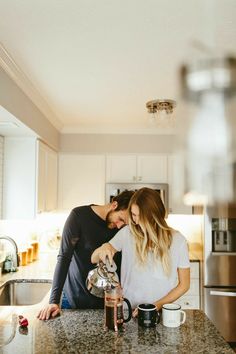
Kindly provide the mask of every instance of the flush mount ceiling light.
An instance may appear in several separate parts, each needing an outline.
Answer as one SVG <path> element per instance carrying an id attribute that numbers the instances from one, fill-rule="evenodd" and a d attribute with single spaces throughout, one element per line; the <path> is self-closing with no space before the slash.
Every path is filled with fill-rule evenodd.
<path id="1" fill-rule="evenodd" d="M 168 114 L 169 115 L 173 113 L 173 110 L 176 106 L 176 101 L 169 99 L 157 99 L 155 100 L 147 101 L 146 106 L 149 114 L 151 114 L 151 120 L 157 120 L 160 118 L 166 118 Z"/>

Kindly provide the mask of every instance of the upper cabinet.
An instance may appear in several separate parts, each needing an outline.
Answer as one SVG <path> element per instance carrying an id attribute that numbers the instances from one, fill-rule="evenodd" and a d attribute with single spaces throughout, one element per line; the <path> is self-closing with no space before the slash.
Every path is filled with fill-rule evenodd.
<path id="1" fill-rule="evenodd" d="M 137 158 L 137 171 L 138 181 L 148 183 L 167 183 L 167 155 L 138 155 Z"/>
<path id="2" fill-rule="evenodd" d="M 183 197 L 181 193 L 184 189 L 183 184 L 184 186 L 184 166 L 182 158 L 178 155 L 173 154 L 168 156 L 168 174 L 169 196 L 169 213 L 178 214 L 192 214 L 193 210 L 192 206 L 186 205 L 183 202 L 182 197 Z"/>
<path id="3" fill-rule="evenodd" d="M 136 155 L 126 154 L 124 155 L 107 155 L 106 160 L 106 182 L 110 183 L 114 182 L 121 183 L 167 183 L 167 155 L 158 154 Z"/>
<path id="4" fill-rule="evenodd" d="M 137 155 L 131 154 L 117 155 L 107 155 L 106 160 L 106 183 L 168 183 L 169 191 L 169 213 L 178 214 L 192 214 L 192 206 L 187 206 L 183 204 L 181 192 L 184 189 L 181 187 L 184 182 L 184 168 L 178 155 L 164 154 L 141 154 Z"/>
<path id="5" fill-rule="evenodd" d="M 5 137 L 4 148 L 4 160 L 3 197 L 3 219 L 25 219 L 34 218 L 38 212 L 55 210 L 56 206 L 57 196 L 57 153 L 33 137 Z"/>
<path id="6" fill-rule="evenodd" d="M 58 159 L 58 155 L 56 152 L 40 141 L 38 141 L 37 146 L 38 151 L 37 156 L 38 156 L 37 163 L 37 212 L 51 211 L 57 209 L 57 181 Z"/>
<path id="7" fill-rule="evenodd" d="M 59 210 L 69 210 L 80 205 L 97 204 L 104 204 L 105 200 L 105 156 L 101 155 L 79 154 L 61 153 L 59 156 L 59 189 L 58 187 L 59 195 L 58 204 Z"/>

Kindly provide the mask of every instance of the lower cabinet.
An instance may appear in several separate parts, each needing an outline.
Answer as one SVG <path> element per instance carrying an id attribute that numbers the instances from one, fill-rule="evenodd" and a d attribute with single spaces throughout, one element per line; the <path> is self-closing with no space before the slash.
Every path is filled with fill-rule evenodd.
<path id="1" fill-rule="evenodd" d="M 183 310 L 184 309 L 200 309 L 200 265 L 199 261 L 192 261 L 190 264 L 190 288 L 182 297 L 177 300 L 176 299 L 176 303 L 180 304 Z"/>

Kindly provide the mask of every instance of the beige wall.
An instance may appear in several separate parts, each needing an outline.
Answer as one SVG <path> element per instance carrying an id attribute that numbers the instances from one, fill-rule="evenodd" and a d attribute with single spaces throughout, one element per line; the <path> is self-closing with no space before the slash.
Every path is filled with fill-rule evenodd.
<path id="1" fill-rule="evenodd" d="M 135 135 L 103 134 L 61 134 L 60 138 L 60 142 L 59 151 L 63 152 L 86 153 L 170 153 L 174 151 L 175 147 L 175 135 Z"/>
<path id="2" fill-rule="evenodd" d="M 1 67 L 0 70 L 0 105 L 12 114 L 23 123 L 33 130 L 36 134 L 40 136 L 46 143 L 58 151 L 59 143 L 59 133 L 55 127 L 50 123 L 42 113 L 26 95 L 15 83 L 6 73 Z"/>

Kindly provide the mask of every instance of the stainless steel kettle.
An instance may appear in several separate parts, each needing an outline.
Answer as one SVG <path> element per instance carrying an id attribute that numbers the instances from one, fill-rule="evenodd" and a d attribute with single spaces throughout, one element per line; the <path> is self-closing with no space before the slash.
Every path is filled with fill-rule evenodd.
<path id="1" fill-rule="evenodd" d="M 105 265 L 101 260 L 98 264 L 96 268 L 89 271 L 86 281 L 86 286 L 90 293 L 95 296 L 98 297 L 103 298 L 105 290 L 119 285 L 119 278 L 116 272 L 117 267 L 113 260 L 112 264 L 111 265 L 107 257 L 106 260 Z"/>

